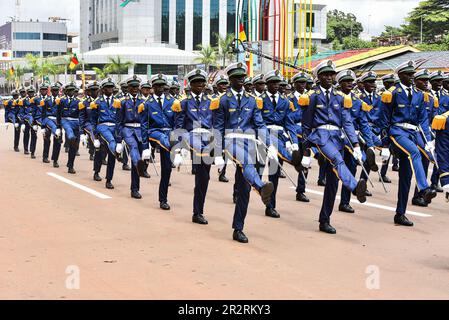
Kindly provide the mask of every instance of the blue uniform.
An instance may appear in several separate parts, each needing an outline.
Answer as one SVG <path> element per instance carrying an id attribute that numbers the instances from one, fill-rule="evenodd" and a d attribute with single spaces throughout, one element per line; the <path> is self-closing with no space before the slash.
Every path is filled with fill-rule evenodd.
<path id="1" fill-rule="evenodd" d="M 148 99 L 143 103 L 139 105 L 138 111 L 140 115 L 142 140 L 144 149 L 148 149 L 150 141 L 155 146 L 156 144 L 160 146 L 161 168 L 161 178 L 159 188 L 159 201 L 163 203 L 167 202 L 168 188 L 172 169 L 171 164 L 171 153 L 170 132 L 174 129 L 175 121 L 175 113 L 172 109 L 173 104 L 179 104 L 179 101 L 169 95 L 161 97 L 160 104 L 155 95 Z"/>
<path id="2" fill-rule="evenodd" d="M 266 92 L 260 96 L 263 102 L 263 106 L 261 110 L 262 117 L 267 127 L 271 143 L 277 148 L 280 159 L 291 164 L 292 160 L 292 155 L 286 150 L 286 142 L 289 141 L 293 144 L 298 144 L 297 130 L 297 126 L 293 120 L 292 113 L 296 110 L 293 103 L 287 97 L 282 94 L 277 93 L 278 100 L 273 102 L 270 93 Z M 267 207 L 272 209 L 276 208 L 276 195 L 280 173 L 280 167 L 276 165 L 276 172 L 269 174 L 269 180 L 274 184 L 274 190 L 271 196 L 271 200 Z M 259 175 L 262 176 L 264 165 L 262 162 L 259 171 Z M 260 154 L 264 154 L 263 150 Z"/>
<path id="3" fill-rule="evenodd" d="M 65 96 L 61 98 L 56 98 L 55 102 L 58 107 L 57 112 L 57 122 L 58 128 L 63 128 L 69 144 L 68 160 L 67 165 L 68 168 L 73 168 L 75 159 L 79 146 L 80 127 L 79 126 L 79 98 Z"/>
<path id="4" fill-rule="evenodd" d="M 47 128 L 46 133 L 44 139 L 43 154 L 43 158 L 48 158 L 51 141 L 50 140 L 51 134 L 53 134 L 53 147 L 51 161 L 58 161 L 60 152 L 61 144 L 61 139 L 56 137 L 57 123 L 57 106 L 55 101 L 56 97 L 51 96 L 47 96 L 43 101 L 42 114 L 41 116 L 42 120 L 42 128 Z"/>
<path id="5" fill-rule="evenodd" d="M 32 128 L 35 123 L 36 125 L 35 119 L 36 121 L 36 109 L 37 107 L 35 101 L 35 97 L 31 98 L 27 97 L 23 100 L 24 111 L 24 115 L 26 130 L 28 129 L 30 136 L 29 150 L 33 155 L 34 153 L 36 148 L 37 138 L 37 132 Z M 24 139 L 25 149 L 28 150 L 28 141 L 25 141 L 25 136 Z"/>
<path id="6" fill-rule="evenodd" d="M 112 96 L 108 100 L 106 96 L 101 96 L 90 103 L 90 114 L 89 121 L 93 134 L 106 144 L 108 151 L 107 171 L 106 176 L 107 181 L 111 181 L 113 177 L 113 173 L 115 168 L 115 164 L 116 156 L 115 158 L 117 142 L 116 143 L 117 129 L 116 125 L 117 117 L 117 111 L 120 107 L 120 101 Z M 94 171 L 98 173 L 101 168 L 101 162 L 95 160 L 94 165 Z"/>
<path id="7" fill-rule="evenodd" d="M 23 111 L 24 113 L 23 103 L 21 98 L 20 98 L 13 100 L 12 105 L 14 112 L 13 112 L 15 116 L 15 120 L 19 125 L 19 127 L 15 129 L 14 142 L 14 148 L 17 149 L 19 145 L 21 132 L 20 125 L 23 124 Z M 24 132 L 24 136 L 27 135 L 29 140 L 29 131 L 25 130 Z M 28 149 L 24 149 L 25 152 Z"/>
<path id="8" fill-rule="evenodd" d="M 410 101 L 407 94 L 400 84 L 396 84 L 387 91 L 382 94 L 381 115 L 379 118 L 379 126 L 384 136 L 388 136 L 393 143 L 394 150 L 400 159 L 398 198 L 396 213 L 400 215 L 405 215 L 412 174 L 413 170 L 419 191 L 423 191 L 429 187 L 426 177 L 426 173 L 423 168 L 420 149 L 424 149 L 423 140 L 417 126 L 422 127 L 428 141 L 432 140 L 429 128 L 428 116 L 423 92 L 419 92 L 414 89 L 411 90 L 411 99 Z M 382 139 L 385 148 L 389 145 L 386 139 Z M 407 126 L 410 128 L 403 128 Z"/>
<path id="9" fill-rule="evenodd" d="M 350 93 L 352 101 L 352 107 L 350 110 L 351 118 L 353 122 L 354 128 L 356 133 L 363 142 L 366 147 L 369 148 L 374 146 L 373 137 L 373 133 L 370 126 L 368 121 L 370 112 L 373 110 L 372 107 L 365 102 L 358 98 L 356 94 Z M 349 143 L 345 141 L 346 143 L 344 151 L 344 158 L 346 165 L 353 176 L 355 176 L 357 169 L 357 162 L 352 155 L 352 151 L 350 148 Z M 342 187 L 341 192 L 341 200 L 340 204 L 349 204 L 351 196 L 351 192 L 347 187 Z"/>
<path id="10" fill-rule="evenodd" d="M 241 95 L 240 106 L 237 100 L 231 89 L 229 89 L 226 94 L 221 96 L 218 106 L 212 104 L 210 109 L 214 110 L 213 123 L 213 128 L 219 132 L 224 141 L 223 145 L 226 153 L 238 166 L 235 177 L 236 188 L 238 191 L 238 196 L 234 213 L 233 226 L 234 230 L 243 230 L 245 217 L 246 217 L 251 187 L 255 188 L 259 192 L 264 185 L 255 167 L 256 159 L 256 144 L 255 140 L 256 130 L 260 133 L 266 144 L 269 145 L 269 138 L 265 123 L 262 117 L 261 110 L 263 106 L 262 100 L 258 98 L 256 103 L 256 98 L 242 90 Z"/>
<path id="11" fill-rule="evenodd" d="M 436 156 L 438 160 L 439 170 L 439 177 L 442 186 L 449 185 L 449 119 L 448 121 L 449 114 L 449 110 L 445 109 L 446 111 L 435 117 L 432 124 L 432 128 L 435 129 L 436 139 Z M 440 103 L 439 108 L 444 107 L 448 107 L 448 105 L 443 106 L 445 102 L 440 95 Z"/>
<path id="12" fill-rule="evenodd" d="M 212 121 L 213 112 L 210 108 L 211 104 L 219 104 L 218 98 L 207 97 L 203 94 L 199 99 L 199 103 L 190 93 L 186 99 L 182 100 L 178 109 L 175 104 L 172 110 L 176 112 L 175 123 L 175 129 L 184 129 L 182 136 L 182 140 L 185 145 L 193 154 L 193 169 L 195 173 L 195 183 L 193 203 L 193 215 L 204 215 L 204 205 L 210 178 L 210 174 L 213 152 L 213 147 L 210 143 L 212 137 L 213 119 Z"/>
<path id="13" fill-rule="evenodd" d="M 313 90 L 309 91 L 300 103 L 305 109 L 303 115 L 303 142 L 307 148 L 314 144 L 323 156 L 329 161 L 330 165 L 326 165 L 326 185 L 324 193 L 323 203 L 320 214 L 320 223 L 329 223 L 332 212 L 338 186 L 338 181 L 337 177 L 342 180 L 343 185 L 347 188 L 352 191 L 356 188 L 357 182 L 345 164 L 343 157 L 343 148 L 345 143 L 343 138 L 341 129 L 344 129 L 352 144 L 358 143 L 358 139 L 351 119 L 350 110 L 352 106 L 352 99 L 332 89 L 328 90 L 329 94 L 328 99 L 320 87 L 317 87 Z"/>
<path id="14" fill-rule="evenodd" d="M 80 130 L 88 137 L 87 144 L 88 151 L 90 156 L 94 156 L 95 152 L 95 148 L 93 144 L 95 138 L 92 130 L 92 126 L 89 121 L 91 111 L 90 104 L 94 99 L 88 96 L 80 102 L 79 106 L 80 112 L 79 116 L 80 126 Z M 96 156 L 99 158 L 99 155 Z"/>
<path id="15" fill-rule="evenodd" d="M 131 174 L 131 191 L 139 191 L 140 187 L 140 178 L 137 169 L 137 164 L 141 157 L 143 150 L 143 146 L 141 126 L 140 116 L 138 112 L 138 106 L 146 101 L 141 96 L 137 96 L 134 101 L 132 97 L 128 95 L 120 100 L 120 107 L 117 113 L 116 121 L 117 131 L 117 142 L 124 140 L 128 148 L 132 163 Z"/>

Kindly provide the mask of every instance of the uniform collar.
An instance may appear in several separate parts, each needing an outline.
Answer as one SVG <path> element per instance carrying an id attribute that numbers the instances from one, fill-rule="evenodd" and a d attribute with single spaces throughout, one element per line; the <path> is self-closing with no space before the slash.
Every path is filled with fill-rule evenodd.
<path id="1" fill-rule="evenodd" d="M 105 100 L 109 98 L 111 101 L 113 99 L 113 95 L 112 95 L 108 97 L 105 95 L 103 95 L 104 100 L 107 101 Z"/>
<path id="2" fill-rule="evenodd" d="M 412 86 L 408 87 L 406 86 L 401 82 L 400 81 L 400 85 L 406 93 L 407 92 L 408 92 L 409 89 L 412 90 L 413 93 L 413 89 Z"/>
<path id="3" fill-rule="evenodd" d="M 192 92 L 191 93 L 192 96 L 195 100 L 198 95 L 200 101 L 201 101 L 203 94 L 204 93 L 199 93 L 201 94 L 197 95 Z"/>
<path id="4" fill-rule="evenodd" d="M 154 99 L 157 101 L 158 97 L 159 99 L 160 97 L 163 102 L 165 99 L 165 95 L 163 92 L 161 96 L 157 96 L 156 94 L 153 94 Z"/>
<path id="5" fill-rule="evenodd" d="M 329 91 L 329 93 L 332 93 L 332 89 L 334 88 L 331 87 L 328 89 L 323 88 L 321 85 L 319 86 L 322 92 L 325 93 L 327 91 Z"/>
<path id="6" fill-rule="evenodd" d="M 231 91 L 237 100 L 237 94 L 238 94 L 242 95 L 240 96 L 243 97 L 244 91 L 244 89 L 243 89 L 239 92 L 238 92 L 231 88 Z"/>

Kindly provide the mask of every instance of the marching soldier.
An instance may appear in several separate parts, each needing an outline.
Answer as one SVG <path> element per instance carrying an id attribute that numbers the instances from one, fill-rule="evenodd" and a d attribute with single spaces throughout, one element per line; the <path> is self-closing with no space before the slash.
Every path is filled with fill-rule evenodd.
<path id="1" fill-rule="evenodd" d="M 170 84 L 169 94 L 175 98 L 176 99 L 180 99 L 180 86 L 178 82 L 176 81 L 172 81 Z"/>
<path id="2" fill-rule="evenodd" d="M 45 104 L 45 99 L 47 98 L 48 86 L 46 83 L 43 83 L 40 88 L 39 91 L 39 95 L 32 98 L 32 100 L 34 107 L 33 118 L 35 127 L 37 124 L 38 128 L 40 128 L 43 135 L 43 145 L 45 145 L 46 130 L 43 124 L 44 120 L 43 115 L 43 111 Z M 43 156 L 43 163 L 49 163 L 48 156 L 46 157 Z"/>
<path id="3" fill-rule="evenodd" d="M 449 73 L 445 73 L 444 76 L 442 84 L 444 93 L 447 95 L 449 94 Z"/>
<path id="4" fill-rule="evenodd" d="M 155 144 L 159 145 L 160 149 L 161 165 L 161 177 L 159 187 L 159 196 L 160 208 L 164 210 L 170 210 L 170 206 L 167 199 L 172 167 L 171 154 L 174 154 L 173 164 L 180 166 L 182 162 L 182 158 L 178 150 L 172 150 L 172 142 L 170 138 L 171 133 L 174 127 L 174 119 L 173 104 L 179 104 L 180 101 L 169 95 L 165 95 L 164 91 L 167 84 L 167 77 L 162 74 L 158 74 L 151 77 L 151 83 L 154 91 L 154 95 L 138 106 L 138 112 L 140 115 L 143 145 L 145 154 L 151 154 L 149 143 L 151 142 L 154 148 Z"/>
<path id="5" fill-rule="evenodd" d="M 434 146 L 434 142 L 431 137 L 423 93 L 415 90 L 412 86 L 412 80 L 415 73 L 415 65 L 414 61 L 409 61 L 400 65 L 396 68 L 396 72 L 400 78 L 400 82 L 382 94 L 382 98 L 381 111 L 382 117 L 379 118 L 379 127 L 382 133 L 383 150 L 388 147 L 388 141 L 384 138 L 388 137 L 393 143 L 394 152 L 398 155 L 399 161 L 399 179 L 398 200 L 394 222 L 399 225 L 410 226 L 414 224 L 405 216 L 412 175 L 413 171 L 420 194 L 427 203 L 430 203 L 432 198 L 436 197 L 436 193 L 428 184 L 422 163 L 420 152 L 418 148 L 418 135 L 424 133 L 423 140 L 427 141 L 424 147 L 427 152 L 432 153 Z"/>
<path id="6" fill-rule="evenodd" d="M 50 139 L 53 134 L 53 146 L 51 159 L 53 162 L 53 167 L 58 169 L 59 165 L 58 162 L 61 146 L 61 136 L 56 133 L 58 129 L 57 120 L 57 111 L 58 107 L 56 103 L 56 99 L 58 98 L 60 88 L 60 84 L 57 82 L 51 86 L 51 96 L 47 96 L 44 101 L 44 105 L 42 108 L 42 128 L 44 131 L 43 160 L 44 164 L 48 162 L 49 151 L 51 142 Z"/>
<path id="7" fill-rule="evenodd" d="M 68 160 L 67 165 L 69 174 L 75 174 L 74 163 L 77 152 L 79 148 L 79 138 L 80 134 L 79 119 L 79 99 L 74 94 L 78 89 L 75 83 L 71 82 L 64 87 L 66 95 L 61 98 L 57 98 L 55 101 L 57 106 L 57 122 L 58 128 L 55 135 L 59 138 L 61 135 L 61 128 L 64 129 L 69 149 L 68 152 Z"/>
<path id="8" fill-rule="evenodd" d="M 326 183 L 319 221 L 319 230 L 326 233 L 335 234 L 336 230 L 330 223 L 330 217 L 332 213 L 338 186 L 338 179 L 341 179 L 344 186 L 353 192 L 361 203 L 366 202 L 366 183 L 365 179 L 356 180 L 345 164 L 342 156 L 344 144 L 342 136 L 347 138 L 352 147 L 353 155 L 356 160 L 362 160 L 362 154 L 349 111 L 352 106 L 352 99 L 348 96 L 338 92 L 332 88 L 333 77 L 336 72 L 334 63 L 330 60 L 325 60 L 316 66 L 314 72 L 320 83 L 314 91 L 300 97 L 299 105 L 305 108 L 303 115 L 303 142 L 306 148 L 302 161 L 303 167 L 310 167 L 310 148 L 313 143 L 328 162 L 326 169 Z"/>
<path id="9" fill-rule="evenodd" d="M 250 77 L 246 77 L 244 81 L 244 87 L 245 91 L 249 93 L 253 93 L 254 87 L 254 86 L 252 82 L 252 78 Z"/>
<path id="10" fill-rule="evenodd" d="M 98 151 L 100 147 L 101 141 L 106 144 L 108 156 L 107 163 L 106 181 L 105 185 L 107 189 L 114 189 L 112 182 L 115 166 L 116 158 L 119 162 L 123 151 L 123 145 L 117 142 L 117 130 L 116 125 L 117 115 L 117 111 L 120 107 L 120 101 L 113 96 L 113 90 L 115 84 L 110 77 L 102 81 L 100 85 L 102 94 L 90 104 L 91 113 L 90 114 L 90 122 L 95 138 L 94 144 Z M 95 175 L 99 175 L 100 167 L 95 167 Z"/>
<path id="11" fill-rule="evenodd" d="M 139 87 L 142 80 L 135 75 L 127 80 L 128 90 L 128 94 L 125 98 L 121 99 L 116 121 L 117 125 L 118 137 L 117 142 L 124 140 L 128 149 L 131 160 L 131 197 L 135 199 L 141 199 L 142 197 L 139 192 L 140 188 L 140 176 L 148 175 L 146 171 L 147 168 L 145 164 L 142 160 L 149 160 L 152 152 L 148 150 L 144 150 L 142 138 L 140 117 L 138 111 L 138 107 L 147 100 L 139 95 Z M 148 90 L 148 83 L 144 83 L 145 87 L 140 88 L 140 90 Z"/>
<path id="12" fill-rule="evenodd" d="M 221 76 L 215 78 L 214 80 L 214 84 L 217 88 L 217 94 L 212 97 L 216 98 L 219 98 L 227 92 L 229 85 L 229 81 L 226 75 L 219 75 Z M 223 153 L 224 165 L 220 167 L 222 168 L 218 168 L 219 177 L 219 181 L 225 183 L 229 182 L 229 180 L 226 176 L 226 168 L 227 170 L 226 158 L 224 154 Z M 236 194 L 233 195 L 236 196 Z"/>
<path id="13" fill-rule="evenodd" d="M 4 105 L 5 107 L 5 122 L 9 122 L 13 124 L 14 128 L 14 149 L 15 153 L 20 151 L 18 147 L 20 139 L 20 121 L 17 117 L 17 114 L 19 110 L 19 108 L 16 103 L 17 99 L 18 101 L 19 93 L 15 90 L 11 91 L 12 99 L 5 101 Z"/>
<path id="14" fill-rule="evenodd" d="M 212 124 L 212 109 L 219 104 L 219 97 L 213 98 L 202 93 L 208 76 L 204 70 L 196 69 L 188 73 L 186 77 L 190 85 L 191 93 L 179 104 L 173 104 L 172 109 L 176 112 L 175 123 L 175 129 L 180 130 L 183 149 L 190 150 L 193 154 L 193 164 L 195 171 L 195 181 L 192 223 L 203 224 L 209 224 L 204 215 L 204 207 L 210 176 L 210 171 L 213 153 L 213 146 L 211 142 L 213 139 Z M 216 165 L 223 165 L 224 161 L 220 153 L 217 157 Z"/>
<path id="15" fill-rule="evenodd" d="M 298 139 L 296 135 L 297 130 L 291 115 L 295 110 L 294 104 L 289 99 L 279 92 L 279 87 L 282 82 L 282 77 L 279 70 L 273 70 L 265 74 L 264 81 L 267 86 L 267 91 L 259 97 L 263 100 L 263 106 L 261 110 L 261 114 L 270 135 L 270 140 L 276 147 L 278 151 L 278 156 L 284 161 L 295 167 L 299 171 L 303 170 L 300 166 L 301 160 L 298 143 Z M 280 216 L 276 209 L 276 197 L 281 165 L 276 162 L 273 166 L 269 166 L 269 180 L 273 183 L 274 189 L 272 194 L 270 203 L 266 207 L 265 214 L 270 217 L 279 218 Z M 265 165 L 263 157 L 259 162 L 259 175 L 262 175 Z M 259 153 L 264 154 L 264 150 Z"/>
<path id="16" fill-rule="evenodd" d="M 82 132 L 80 139 L 83 145 L 87 146 L 89 154 L 89 159 L 92 161 L 102 161 L 101 152 L 98 152 L 96 156 L 95 155 L 96 153 L 94 143 L 95 138 L 90 121 L 90 114 L 91 112 L 90 105 L 98 96 L 99 88 L 99 84 L 95 81 L 86 85 L 86 94 L 85 98 L 81 101 L 79 106 L 80 110 L 80 117 L 79 115 L 80 123 L 80 129 Z"/>
<path id="17" fill-rule="evenodd" d="M 230 83 L 230 89 L 220 99 L 219 105 L 212 104 L 210 108 L 214 110 L 213 125 L 214 129 L 218 131 L 224 139 L 222 145 L 225 149 L 225 151 L 238 167 L 235 176 L 235 182 L 239 195 L 237 199 L 234 213 L 233 226 L 233 240 L 243 243 L 247 243 L 248 239 L 243 232 L 244 222 L 247 212 L 251 187 L 252 187 L 260 194 L 264 204 L 268 205 L 271 199 L 271 195 L 274 189 L 272 182 L 262 182 L 255 167 L 256 142 L 257 143 L 255 132 L 259 131 L 261 141 L 269 146 L 267 154 L 270 159 L 275 159 L 277 156 L 277 151 L 275 147 L 270 144 L 270 139 L 264 122 L 261 114 L 261 110 L 263 106 L 263 100 L 256 98 L 243 90 L 243 84 L 244 80 L 247 75 L 247 68 L 242 62 L 230 64 L 225 71 L 228 76 Z"/>
<path id="18" fill-rule="evenodd" d="M 355 73 L 350 70 L 343 70 L 337 74 L 336 79 L 340 86 L 342 93 L 348 96 L 352 99 L 352 106 L 349 110 L 356 134 L 358 133 L 360 143 L 362 140 L 367 149 L 373 151 L 374 146 L 371 129 L 368 123 L 368 113 L 371 111 L 372 107 L 365 102 L 359 99 L 351 90 L 356 77 Z M 353 151 L 348 141 L 345 141 L 345 147 L 343 152 L 345 163 L 352 175 L 355 176 L 357 169 L 357 162 L 352 153 Z M 342 186 L 341 193 L 341 200 L 338 209 L 340 211 L 350 213 L 354 213 L 355 211 L 350 204 L 351 192 L 348 188 Z"/>
<path id="19" fill-rule="evenodd" d="M 35 159 L 35 153 L 37 141 L 37 134 L 38 126 L 35 122 L 35 114 L 36 106 L 34 101 L 35 95 L 35 90 L 31 85 L 27 90 L 27 97 L 23 99 L 23 103 L 25 115 L 24 118 L 26 127 L 27 127 L 30 134 L 30 138 L 29 150 L 31 154 L 31 159 Z"/>
<path id="20" fill-rule="evenodd" d="M 356 86 L 354 87 L 353 92 L 357 95 L 363 94 L 362 93 L 364 89 L 364 86 L 362 81 L 361 81 L 360 77 L 358 78 L 357 78 L 356 82 Z"/>
<path id="21" fill-rule="evenodd" d="M 449 113 L 449 102 L 445 100 L 445 105 L 440 102 L 440 106 L 442 114 L 435 116 L 432 123 L 432 129 L 434 129 L 436 133 L 436 156 L 438 160 L 439 170 L 440 175 L 439 176 L 442 188 L 446 195 L 446 200 L 449 201 L 449 119 L 448 121 Z"/>
<path id="22" fill-rule="evenodd" d="M 22 86 L 19 90 L 20 97 L 16 100 L 16 106 L 18 107 L 17 116 L 18 121 L 19 119 L 20 125 L 20 129 L 23 134 L 23 139 L 24 153 L 25 155 L 29 155 L 30 134 L 30 127 L 28 123 L 26 121 L 26 111 L 24 103 L 24 99 L 25 99 L 27 95 L 27 90 L 23 87 Z"/>
<path id="23" fill-rule="evenodd" d="M 293 103 L 295 111 L 293 111 L 291 117 L 296 126 L 295 126 L 298 142 L 302 141 L 302 125 L 301 127 L 303 109 L 299 105 L 299 100 L 300 96 L 306 93 L 306 89 L 307 81 L 310 77 L 304 72 L 297 72 L 292 78 L 294 90 L 289 96 L 290 101 Z M 298 178 L 296 192 L 296 200 L 302 202 L 310 202 L 309 198 L 305 195 L 306 181 L 305 179 L 307 178 L 308 172 L 307 168 L 302 168 L 302 174 L 301 171 L 298 175 Z"/>

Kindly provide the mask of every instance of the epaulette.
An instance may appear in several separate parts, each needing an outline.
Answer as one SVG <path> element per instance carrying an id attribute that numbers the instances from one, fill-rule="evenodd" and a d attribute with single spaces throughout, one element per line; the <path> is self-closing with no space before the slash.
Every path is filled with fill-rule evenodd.
<path id="1" fill-rule="evenodd" d="M 393 96 L 392 92 L 394 91 L 395 87 L 391 87 L 394 89 L 392 90 L 390 90 L 391 88 L 383 93 L 381 97 L 381 101 L 384 103 L 391 103 L 392 101 Z"/>
<path id="2" fill-rule="evenodd" d="M 57 97 L 55 100 L 56 105 L 59 105 L 61 100 L 61 98 Z"/>
<path id="3" fill-rule="evenodd" d="M 21 106 L 23 106 L 23 99 L 19 99 L 18 105 Z"/>
<path id="4" fill-rule="evenodd" d="M 309 105 L 310 103 L 310 96 L 315 91 L 311 90 L 312 92 L 310 95 L 308 93 L 303 94 L 299 97 L 298 102 L 298 103 L 301 107 L 305 107 Z"/>
<path id="5" fill-rule="evenodd" d="M 257 97 L 256 99 L 255 97 L 257 107 L 258 109 L 262 109 L 263 107 L 263 99 L 261 97 Z"/>
<path id="6" fill-rule="evenodd" d="M 209 109 L 212 110 L 217 110 L 219 108 L 220 98 L 212 98 L 211 100 Z"/>
<path id="7" fill-rule="evenodd" d="M 434 96 L 433 98 L 434 100 L 433 106 L 434 108 L 438 108 L 439 106 L 439 102 L 438 98 Z"/>
<path id="8" fill-rule="evenodd" d="M 292 101 L 289 101 L 289 107 L 291 111 L 296 111 L 296 109 Z"/>
<path id="9" fill-rule="evenodd" d="M 362 101 L 362 110 L 366 112 L 370 112 L 372 110 L 373 106 L 367 104 L 366 102 Z"/>
<path id="10" fill-rule="evenodd" d="M 350 96 L 343 93 L 341 93 L 342 96 L 344 100 L 344 108 L 350 109 L 351 107 L 352 109 L 352 100 Z"/>
<path id="11" fill-rule="evenodd" d="M 387 90 L 392 93 L 396 90 L 396 87 L 394 86 L 391 87 Z"/>
<path id="12" fill-rule="evenodd" d="M 180 101 L 177 99 L 175 99 L 171 107 L 172 111 L 176 112 L 177 113 L 181 112 L 182 110 Z"/>
<path id="13" fill-rule="evenodd" d="M 121 101 L 118 99 L 114 99 L 113 103 L 113 107 L 116 109 L 122 108 L 121 107 Z"/>
<path id="14" fill-rule="evenodd" d="M 145 103 L 141 103 L 138 107 L 138 112 L 139 114 L 143 112 L 144 110 Z"/>
<path id="15" fill-rule="evenodd" d="M 78 105 L 79 110 L 83 110 L 85 107 L 84 103 L 82 102 L 84 101 L 80 101 Z"/>
<path id="16" fill-rule="evenodd" d="M 432 123 L 432 129 L 437 130 L 444 130 L 446 126 L 447 119 L 449 116 L 449 111 L 441 115 L 436 115 L 433 120 Z"/>
<path id="17" fill-rule="evenodd" d="M 95 99 L 95 100 L 90 103 L 89 108 L 92 109 L 96 109 L 98 108 L 97 101 L 98 100 L 100 99 L 98 98 Z"/>
<path id="18" fill-rule="evenodd" d="M 5 100 L 3 103 L 4 106 L 7 106 L 9 101 L 10 100 Z"/>
<path id="19" fill-rule="evenodd" d="M 315 90 L 312 89 L 307 92 L 305 94 L 309 96 L 315 93 Z M 319 91 L 318 89 L 317 91 Z"/>

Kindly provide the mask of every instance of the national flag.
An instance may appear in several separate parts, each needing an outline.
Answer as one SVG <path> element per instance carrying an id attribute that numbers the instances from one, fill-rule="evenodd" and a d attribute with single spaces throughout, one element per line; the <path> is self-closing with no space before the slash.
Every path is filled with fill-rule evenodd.
<path id="1" fill-rule="evenodd" d="M 12 65 L 11 68 L 9 70 L 10 75 L 13 76 L 15 71 L 14 67 Z"/>
<path id="2" fill-rule="evenodd" d="M 243 41 L 241 42 L 247 41 L 247 39 L 243 24 L 241 23 L 240 22 L 239 31 L 239 35 L 238 37 L 240 41 Z"/>
<path id="3" fill-rule="evenodd" d="M 75 53 L 74 55 L 71 59 L 69 67 L 69 69 L 73 70 L 79 63 L 79 62 L 77 58 Z"/>

